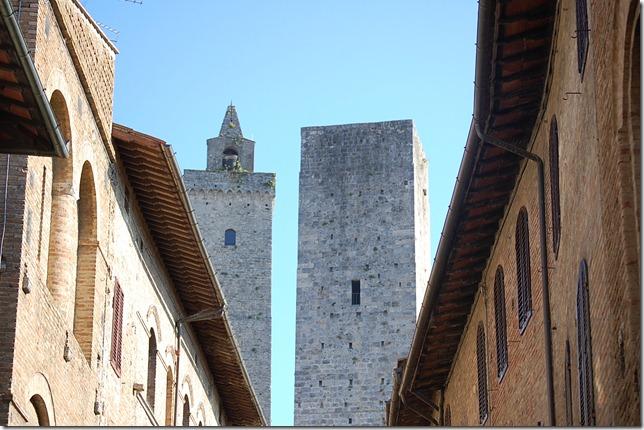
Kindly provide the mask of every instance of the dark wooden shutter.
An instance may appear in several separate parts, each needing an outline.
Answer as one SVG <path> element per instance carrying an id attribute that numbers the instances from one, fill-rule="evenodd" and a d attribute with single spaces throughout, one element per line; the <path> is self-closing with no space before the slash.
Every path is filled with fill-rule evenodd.
<path id="1" fill-rule="evenodd" d="M 496 338 L 497 366 L 497 375 L 500 379 L 504 374 L 508 366 L 508 349 L 507 338 L 506 315 L 505 301 L 504 278 L 503 268 L 498 266 L 495 277 L 494 290 L 495 316 Z"/>
<path id="2" fill-rule="evenodd" d="M 566 422 L 566 426 L 572 426 L 573 423 L 572 418 L 572 399 L 571 376 L 571 364 L 570 347 L 570 343 L 567 338 L 565 345 L 565 369 L 564 367 L 565 383 L 565 400 Z"/>
<path id="3" fill-rule="evenodd" d="M 587 0 L 576 0 L 576 34 L 578 57 L 578 71 L 583 77 L 589 42 L 588 16 L 587 13 Z"/>
<path id="4" fill-rule="evenodd" d="M 115 288 L 113 302 L 113 311 L 112 334 L 111 356 L 110 359 L 113 366 L 119 376 L 121 371 L 121 357 L 122 335 L 123 309 L 123 303 L 124 299 L 122 290 L 117 281 Z"/>
<path id="5" fill-rule="evenodd" d="M 483 324 L 479 322 L 477 333 L 477 354 L 478 386 L 479 414 L 480 424 L 483 424 L 487 418 L 488 413 L 487 377 L 485 343 L 485 334 Z"/>
<path id="6" fill-rule="evenodd" d="M 515 236 L 515 243 L 518 291 L 518 308 L 519 328 L 522 333 L 526 326 L 529 319 L 532 314 L 531 283 L 530 252 L 528 217 L 526 208 L 522 207 L 519 213 L 517 220 Z"/>
<path id="7" fill-rule="evenodd" d="M 553 246 L 553 252 L 557 257 L 561 233 L 560 195 L 559 190 L 559 156 L 558 127 L 556 118 L 554 115 L 551 120 L 549 150 L 550 174 L 552 228 Z"/>
<path id="8" fill-rule="evenodd" d="M 448 405 L 445 410 L 444 415 L 444 426 L 451 426 L 451 410 L 449 405 Z"/>
<path id="9" fill-rule="evenodd" d="M 190 425 L 190 405 L 189 400 L 187 394 L 184 398 L 183 410 L 182 419 L 182 426 L 186 427 Z"/>
<path id="10" fill-rule="evenodd" d="M 583 259 L 580 264 L 577 293 L 577 320 L 579 375 L 580 407 L 580 417 L 581 425 L 591 426 L 595 424 L 594 395 L 592 361 L 591 335 L 590 322 L 588 282 L 587 263 Z"/>

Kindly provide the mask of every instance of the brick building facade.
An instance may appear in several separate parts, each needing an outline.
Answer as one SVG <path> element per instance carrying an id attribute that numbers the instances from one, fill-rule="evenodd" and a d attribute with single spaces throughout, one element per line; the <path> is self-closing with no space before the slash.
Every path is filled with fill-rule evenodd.
<path id="1" fill-rule="evenodd" d="M 115 49 L 77 0 L 25 0 L 14 2 L 15 14 L 33 56 L 32 60 L 58 124 L 58 131 L 67 143 L 60 157 L 33 156 L 36 151 L 16 155 L 0 154 L 3 187 L 0 191 L 3 216 L 0 275 L 2 334 L 0 338 L 0 424 L 5 425 L 232 425 L 261 425 L 265 423 L 229 325 L 223 296 L 199 234 L 179 171 L 169 146 L 165 142 L 112 123 Z M 21 97 L 15 97 L 16 108 L 2 113 L 26 124 L 37 110 L 20 104 Z M 0 54 L 0 79 L 7 79 L 8 57 Z M 28 87 L 17 81 L 1 89 L 27 92 Z M 12 123 L 3 121 L 0 130 L 2 146 Z M 12 42 L 2 39 L 3 48 Z M 34 119 L 28 125 L 39 126 Z"/>
<path id="2" fill-rule="evenodd" d="M 640 425 L 640 173 L 640 5 L 635 1 L 542 0 L 533 2 L 481 0 L 479 7 L 474 118 L 439 248 L 408 357 L 400 361 L 394 373 L 395 388 L 387 408 L 388 425 L 569 425 Z"/>

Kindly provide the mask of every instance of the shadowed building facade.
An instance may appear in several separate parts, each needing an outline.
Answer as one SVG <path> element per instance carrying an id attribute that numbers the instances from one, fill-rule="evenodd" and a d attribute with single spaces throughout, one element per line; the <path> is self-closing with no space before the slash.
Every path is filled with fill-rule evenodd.
<path id="1" fill-rule="evenodd" d="M 394 372 L 395 385 L 387 411 L 388 425 L 521 426 L 558 425 L 640 426 L 641 399 L 640 176 L 640 6 L 638 1 L 534 0 L 480 0 L 479 8 L 473 121 L 410 352 Z"/>

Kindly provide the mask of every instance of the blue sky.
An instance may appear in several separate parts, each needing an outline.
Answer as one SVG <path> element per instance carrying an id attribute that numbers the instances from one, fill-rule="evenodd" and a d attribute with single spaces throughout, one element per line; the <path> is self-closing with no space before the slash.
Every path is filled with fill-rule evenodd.
<path id="1" fill-rule="evenodd" d="M 472 114 L 477 2 L 473 0 L 329 0 L 323 1 L 285 0 L 195 0 L 189 1 L 145 0 L 142 6 L 124 0 L 82 0 L 97 21 L 119 32 L 106 31 L 121 51 L 117 57 L 114 114 L 115 121 L 171 143 L 182 169 L 204 169 L 206 164 L 206 139 L 217 135 L 227 106 L 231 101 L 235 103 L 244 135 L 256 141 L 255 171 L 277 172 L 276 199 L 273 228 L 273 272 L 272 421 L 274 425 L 293 425 L 293 391 L 297 241 L 298 179 L 300 156 L 300 128 L 305 126 L 406 119 L 414 119 L 429 161 L 432 258 L 435 253 L 463 151 Z"/>

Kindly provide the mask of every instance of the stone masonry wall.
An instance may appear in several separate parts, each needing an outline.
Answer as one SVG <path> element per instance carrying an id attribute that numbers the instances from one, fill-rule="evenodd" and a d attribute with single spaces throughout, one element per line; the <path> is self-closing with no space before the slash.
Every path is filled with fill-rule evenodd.
<path id="1" fill-rule="evenodd" d="M 184 177 L 189 196 L 197 217 L 200 231 L 219 280 L 227 305 L 227 313 L 251 381 L 266 419 L 270 424 L 271 386 L 271 278 L 272 256 L 272 217 L 275 194 L 275 173 L 250 173 L 246 172 L 185 170 Z M 224 235 L 228 228 L 236 231 L 236 245 L 225 246 Z"/>
<path id="2" fill-rule="evenodd" d="M 425 269 L 417 267 L 417 243 L 426 244 L 428 213 L 417 195 L 426 193 L 426 163 L 419 140 L 414 138 L 413 121 L 407 120 L 376 123 L 303 128 L 301 157 L 296 332 L 295 401 L 295 425 L 354 425 L 363 426 L 384 424 L 384 402 L 391 393 L 391 369 L 399 358 L 407 354 L 415 322 L 415 306 L 418 272 Z M 352 283 L 360 280 L 360 304 L 352 306 Z"/>

